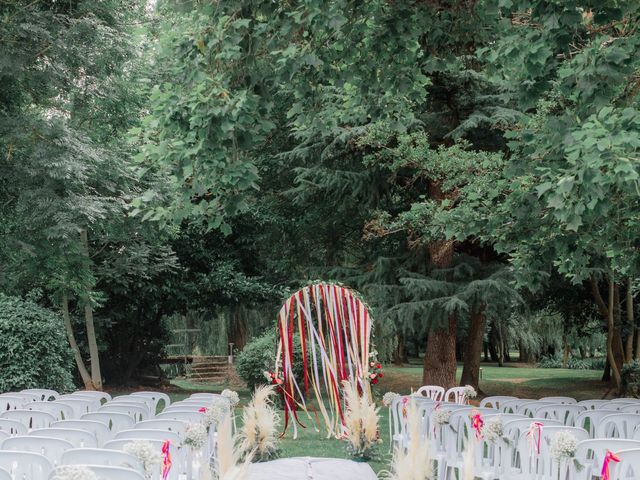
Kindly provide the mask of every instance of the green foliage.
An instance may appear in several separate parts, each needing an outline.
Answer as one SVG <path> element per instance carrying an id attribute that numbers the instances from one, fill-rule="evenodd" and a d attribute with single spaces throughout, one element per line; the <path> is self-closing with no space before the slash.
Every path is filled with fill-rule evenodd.
<path id="1" fill-rule="evenodd" d="M 621 372 L 623 389 L 623 393 L 628 396 L 640 397 L 640 361 L 636 360 L 624 365 Z"/>
<path id="2" fill-rule="evenodd" d="M 27 300 L 0 294 L 0 391 L 7 392 L 30 388 L 48 388 L 63 392 L 74 390 L 72 371 L 74 367 L 72 354 L 65 335 L 62 317 Z"/>

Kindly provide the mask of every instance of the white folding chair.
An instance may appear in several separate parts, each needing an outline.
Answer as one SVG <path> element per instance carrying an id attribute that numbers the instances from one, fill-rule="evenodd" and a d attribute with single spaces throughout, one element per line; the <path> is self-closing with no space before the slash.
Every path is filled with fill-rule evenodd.
<path id="1" fill-rule="evenodd" d="M 622 450 L 615 453 L 621 462 L 617 463 L 611 462 L 610 467 L 610 472 L 613 480 L 634 480 L 640 478 L 640 449 L 631 449 L 627 450 Z"/>
<path id="2" fill-rule="evenodd" d="M 609 415 L 619 413 L 615 410 L 595 409 L 587 409 L 576 416 L 574 425 L 586 429 L 589 433 L 591 438 L 596 438 L 596 431 L 598 426 L 603 418 Z"/>
<path id="3" fill-rule="evenodd" d="M 134 425 L 132 429 L 144 429 L 161 430 L 174 432 L 183 437 L 186 431 L 188 424 L 187 422 L 176 420 L 159 418 L 155 418 L 155 419 L 139 422 Z"/>
<path id="4" fill-rule="evenodd" d="M 5 394 L 1 394 L 0 397 L 0 411 L 2 412 L 10 410 L 22 409 L 25 404 L 31 401 L 21 396 Z"/>
<path id="5" fill-rule="evenodd" d="M 122 430 L 132 428 L 135 423 L 135 419 L 130 415 L 126 413 L 104 411 L 99 412 L 94 412 L 83 415 L 79 420 L 91 420 L 100 422 L 104 424 L 110 429 L 112 433 Z"/>
<path id="6" fill-rule="evenodd" d="M 58 403 L 62 405 L 67 405 L 73 409 L 73 418 L 78 419 L 83 415 L 95 411 L 96 399 L 90 399 L 65 397 L 61 399 L 54 401 L 54 403 Z"/>
<path id="7" fill-rule="evenodd" d="M 177 445 L 171 444 L 170 449 L 173 465 L 169 473 L 168 480 L 178 480 L 183 472 L 186 470 L 186 457 L 182 449 Z M 145 438 L 129 438 L 127 439 L 118 439 L 107 442 L 104 446 L 105 449 L 110 449 L 124 451 L 126 445 L 136 441 L 141 441 L 148 442 L 156 451 L 161 451 L 164 441 Z"/>
<path id="8" fill-rule="evenodd" d="M 11 436 L 10 434 L 5 431 L 0 430 L 0 448 L 3 441 Z"/>
<path id="9" fill-rule="evenodd" d="M 145 397 L 152 399 L 154 403 L 153 408 L 153 412 L 157 412 L 160 402 L 164 402 L 163 409 L 167 407 L 171 404 L 171 400 L 169 395 L 161 392 L 147 391 L 140 392 L 135 392 L 130 395 L 134 396 L 138 396 Z"/>
<path id="10" fill-rule="evenodd" d="M 414 395 L 419 396 L 417 395 L 423 396 L 435 401 L 442 401 L 445 393 L 445 389 L 440 386 L 431 385 L 427 385 L 421 387 L 416 391 Z"/>
<path id="11" fill-rule="evenodd" d="M 225 398 L 221 394 L 211 393 L 195 393 L 191 395 L 187 398 L 193 399 L 197 399 L 204 398 L 213 401 L 216 399 Z"/>
<path id="12" fill-rule="evenodd" d="M 32 430 L 28 435 L 33 436 L 60 438 L 65 440 L 72 444 L 74 448 L 98 448 L 97 440 L 94 434 L 84 430 L 70 428 L 50 427 L 49 428 Z"/>
<path id="13" fill-rule="evenodd" d="M 88 412 L 92 412 L 96 411 L 103 405 L 103 401 L 99 396 L 83 394 L 84 393 L 72 393 L 74 394 L 61 395 L 57 400 L 63 401 L 67 401 L 69 400 L 73 401 L 80 400 L 84 402 L 87 402 L 86 407 Z"/>
<path id="14" fill-rule="evenodd" d="M 524 399 L 518 398 L 516 399 L 503 401 L 500 405 L 499 410 L 505 413 L 519 413 L 518 411 L 521 407 L 537 403 L 537 400 L 531 399 Z"/>
<path id="15" fill-rule="evenodd" d="M 10 436 L 25 434 L 27 433 L 28 429 L 24 424 L 16 420 L 12 420 L 3 418 L 0 418 L 0 430 L 6 433 Z"/>
<path id="16" fill-rule="evenodd" d="M 0 418 L 14 420 L 24 424 L 28 429 L 41 428 L 45 428 L 50 426 L 56 420 L 54 416 L 48 413 L 44 412 L 28 410 L 10 410 L 0 414 Z"/>
<path id="17" fill-rule="evenodd" d="M 515 472 L 520 469 L 518 451 L 518 443 L 522 435 L 528 433 L 532 423 L 537 422 L 547 425 L 552 425 L 561 426 L 562 423 L 553 419 L 542 419 L 525 417 L 524 419 L 506 420 L 503 423 L 503 436 L 507 441 L 501 442 L 500 459 L 499 459 L 501 471 L 505 476 L 504 478 L 512 479 L 509 475 L 515 475 Z"/>
<path id="18" fill-rule="evenodd" d="M 619 407 L 619 412 L 622 413 L 627 413 L 640 414 L 640 403 L 636 404 L 626 404 L 620 408 Z"/>
<path id="19" fill-rule="evenodd" d="M 528 403 L 524 403 L 519 406 L 516 413 L 531 417 L 535 417 L 535 412 L 537 409 L 547 405 L 552 405 L 551 403 L 538 401 L 537 400 Z"/>
<path id="20" fill-rule="evenodd" d="M 164 409 L 163 412 L 180 411 L 193 411 L 198 412 L 201 408 L 210 406 L 210 404 L 206 404 L 202 405 L 203 404 L 194 403 L 176 402 Z"/>
<path id="21" fill-rule="evenodd" d="M 23 399 L 24 403 L 26 403 L 40 400 L 40 395 L 33 393 L 22 391 L 18 392 L 9 392 L 0 394 L 0 398 L 6 398 L 4 397 L 15 398 L 19 398 Z"/>
<path id="22" fill-rule="evenodd" d="M 0 467 L 8 471 L 14 480 L 47 480 L 53 467 L 51 463 L 45 456 L 28 451 L 10 451 L 2 450 L 0 453 Z"/>
<path id="23" fill-rule="evenodd" d="M 13 480 L 12 474 L 7 470 L 3 468 L 0 468 L 0 480 Z"/>
<path id="24" fill-rule="evenodd" d="M 465 387 L 452 387 L 445 392 L 444 397 L 444 402 L 450 402 L 462 405 L 466 403 L 467 399 L 465 393 Z"/>
<path id="25" fill-rule="evenodd" d="M 83 465 L 97 476 L 98 480 L 146 480 L 143 474 L 133 469 L 113 466 L 93 465 Z M 57 471 L 64 472 L 64 465 L 54 470 L 50 477 L 51 479 L 55 478 Z"/>
<path id="26" fill-rule="evenodd" d="M 62 456 L 60 465 L 95 465 L 114 466 L 130 468 L 144 473 L 143 467 L 136 457 L 120 450 L 115 450 L 88 448 L 78 448 L 65 451 Z"/>
<path id="27" fill-rule="evenodd" d="M 113 398 L 108 393 L 100 391 L 93 391 L 81 390 L 72 393 L 71 395 L 77 395 L 91 397 L 98 400 L 108 402 Z"/>
<path id="28" fill-rule="evenodd" d="M 2 445 L 2 449 L 9 451 L 26 451 L 40 454 L 47 458 L 52 465 L 58 465 L 63 452 L 74 447 L 71 443 L 63 439 L 28 435 L 29 436 L 12 437 L 5 440 Z"/>
<path id="29" fill-rule="evenodd" d="M 577 404 L 577 402 L 575 398 L 564 396 L 550 396 L 546 397 L 543 397 L 538 400 L 540 401 L 547 402 L 555 404 Z"/>
<path id="30" fill-rule="evenodd" d="M 172 410 L 168 411 L 164 411 L 155 416 L 156 419 L 167 419 L 180 420 L 189 423 L 197 423 L 202 421 L 204 414 L 197 411 L 187 410 Z"/>
<path id="31" fill-rule="evenodd" d="M 480 407 L 485 407 L 489 406 L 494 408 L 500 410 L 502 403 L 509 401 L 516 400 L 519 398 L 512 396 L 488 396 L 480 401 Z"/>
<path id="32" fill-rule="evenodd" d="M 540 418 L 552 418 L 560 421 L 567 426 L 573 426 L 578 415 L 586 410 L 585 407 L 574 404 L 551 404 L 547 405 L 543 405 L 537 408 L 532 408 L 533 416 Z"/>
<path id="33" fill-rule="evenodd" d="M 122 413 L 130 415 L 136 422 L 150 419 L 151 415 L 148 409 L 144 404 L 121 402 L 115 403 L 109 402 L 100 408 L 98 412 Z"/>
<path id="34" fill-rule="evenodd" d="M 640 423 L 640 415 L 625 413 L 613 413 L 602 418 L 596 430 L 596 438 L 615 438 L 632 439 L 636 428 Z"/>
<path id="35" fill-rule="evenodd" d="M 67 420 L 55 422 L 50 426 L 53 428 L 60 428 L 81 430 L 93 434 L 97 442 L 97 446 L 100 447 L 107 441 L 113 439 L 113 434 L 109 428 L 105 423 L 99 421 L 89 420 Z"/>
<path id="36" fill-rule="evenodd" d="M 48 401 L 52 399 L 54 400 L 58 398 L 60 394 L 54 390 L 48 389 L 26 389 L 21 391 L 21 393 L 25 393 L 32 394 L 36 395 L 40 401 Z"/>
<path id="37" fill-rule="evenodd" d="M 54 416 L 57 421 L 75 418 L 75 413 L 72 407 L 61 402 L 53 401 L 37 401 L 25 405 L 25 409 L 45 412 Z"/>
<path id="38" fill-rule="evenodd" d="M 581 405 L 588 409 L 608 409 L 609 400 L 589 399 L 591 400 L 584 400 L 577 403 L 579 405 Z"/>
<path id="39" fill-rule="evenodd" d="M 126 403 L 132 403 L 144 405 L 149 411 L 151 415 L 151 413 L 155 414 L 155 400 L 149 397 L 145 396 L 125 395 L 113 397 L 111 401 L 107 403 L 107 405 L 125 402 Z"/>
<path id="40" fill-rule="evenodd" d="M 182 439 L 178 433 L 164 430 L 146 429 L 134 429 L 130 430 L 125 430 L 117 433 L 114 440 L 129 439 L 143 439 L 165 441 L 169 440 L 174 445 L 179 445 L 182 443 Z"/>
<path id="41" fill-rule="evenodd" d="M 601 470 L 607 451 L 615 452 L 623 450 L 640 448 L 640 441 L 634 440 L 614 438 L 609 438 L 605 439 L 590 439 L 579 442 L 576 451 L 575 459 L 583 467 L 580 469 L 571 463 L 569 470 L 569 478 L 573 480 L 593 480 L 593 478 L 599 479 L 601 476 Z"/>

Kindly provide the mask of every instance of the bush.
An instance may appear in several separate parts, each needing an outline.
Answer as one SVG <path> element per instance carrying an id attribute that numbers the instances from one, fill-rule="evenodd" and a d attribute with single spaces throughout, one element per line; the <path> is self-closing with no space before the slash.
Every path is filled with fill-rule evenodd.
<path id="1" fill-rule="evenodd" d="M 274 370 L 277 341 L 275 334 L 272 332 L 268 332 L 260 336 L 255 338 L 248 343 L 237 357 L 236 368 L 238 374 L 247 384 L 250 390 L 253 390 L 256 386 L 269 383 L 264 374 L 265 370 L 271 372 Z M 304 372 L 304 364 L 302 360 L 302 353 L 298 335 L 294 340 L 294 364 L 293 368 L 295 377 L 298 382 L 302 381 Z"/>
<path id="2" fill-rule="evenodd" d="M 640 363 L 637 359 L 624 365 L 621 372 L 623 395 L 630 396 L 636 397 L 640 396 Z"/>
<path id="3" fill-rule="evenodd" d="M 559 358 L 551 356 L 546 356 L 548 357 L 542 357 L 538 363 L 536 364 L 537 368 L 561 368 L 562 364 L 561 360 Z"/>
<path id="4" fill-rule="evenodd" d="M 0 392 L 13 391 L 28 388 L 48 388 L 60 391 L 69 391 L 75 389 L 72 379 L 73 363 L 73 355 L 68 344 L 62 317 L 30 301 L 0 294 Z"/>
<path id="5" fill-rule="evenodd" d="M 607 359 L 601 357 L 581 359 L 576 357 L 570 357 L 567 366 L 569 369 L 580 370 L 603 370 Z M 562 368 L 562 361 L 559 357 L 551 356 L 542 357 L 537 364 L 537 368 Z"/>

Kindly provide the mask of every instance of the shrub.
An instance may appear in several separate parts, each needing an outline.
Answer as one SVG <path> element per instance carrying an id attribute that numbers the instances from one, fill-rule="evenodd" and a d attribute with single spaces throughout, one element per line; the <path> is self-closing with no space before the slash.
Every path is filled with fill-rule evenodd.
<path id="1" fill-rule="evenodd" d="M 255 338 L 248 343 L 237 357 L 236 368 L 238 374 L 247 384 L 250 390 L 253 390 L 256 386 L 269 383 L 264 374 L 265 370 L 271 372 L 274 370 L 277 341 L 275 334 L 272 332 L 268 332 L 260 336 Z M 303 377 L 304 367 L 299 337 L 294 338 L 294 364 L 293 368 L 296 379 L 300 382 Z"/>
<path id="2" fill-rule="evenodd" d="M 49 388 L 61 391 L 74 390 L 72 378 L 73 356 L 69 346 L 62 317 L 30 301 L 0 294 L 0 392 L 13 391 L 28 388 Z"/>
<path id="3" fill-rule="evenodd" d="M 578 370 L 600 370 L 604 369 L 606 358 L 601 357 L 581 359 L 577 357 L 570 357 L 566 368 Z M 546 356 L 541 358 L 537 364 L 537 368 L 562 368 L 562 361 L 559 357 L 553 356 Z"/>
<path id="4" fill-rule="evenodd" d="M 583 360 L 575 357 L 571 357 L 568 362 L 568 368 L 570 369 L 581 370 L 587 370 L 591 369 L 591 363 L 586 360 Z"/>
<path id="5" fill-rule="evenodd" d="M 547 357 L 542 357 L 538 363 L 536 364 L 537 368 L 561 368 L 562 364 L 561 360 L 559 358 L 551 356 L 545 356 Z"/>
<path id="6" fill-rule="evenodd" d="M 640 396 L 640 361 L 636 360 L 624 365 L 621 372 L 623 395 L 632 396 L 636 397 Z"/>

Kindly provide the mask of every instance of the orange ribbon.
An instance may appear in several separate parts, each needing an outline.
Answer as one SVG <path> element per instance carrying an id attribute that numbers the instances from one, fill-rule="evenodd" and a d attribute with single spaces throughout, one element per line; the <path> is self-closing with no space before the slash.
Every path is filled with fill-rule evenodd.
<path id="1" fill-rule="evenodd" d="M 162 472 L 162 476 L 163 480 L 166 480 L 172 465 L 171 457 L 170 452 L 170 440 L 165 440 L 162 446 L 163 465 Z"/>
<path id="2" fill-rule="evenodd" d="M 620 462 L 620 458 L 613 453 L 608 449 L 603 463 L 601 474 L 601 480 L 610 480 L 609 463 L 612 461 L 617 463 Z"/>

